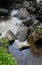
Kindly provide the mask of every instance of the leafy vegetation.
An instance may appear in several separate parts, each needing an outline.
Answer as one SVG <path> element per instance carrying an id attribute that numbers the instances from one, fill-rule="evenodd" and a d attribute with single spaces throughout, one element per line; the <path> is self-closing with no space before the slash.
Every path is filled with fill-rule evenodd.
<path id="1" fill-rule="evenodd" d="M 0 40 L 5 46 L 8 46 L 9 44 L 9 40 L 6 38 L 2 37 Z"/>
<path id="2" fill-rule="evenodd" d="M 2 45 L 0 47 L 0 65 L 17 65 L 17 64 L 14 57 L 11 57 L 13 56 L 9 53 L 8 48 L 9 44 L 9 40 L 5 38 L 1 38 L 0 41 L 1 41 L 0 45 L 2 42 Z M 7 51 L 8 51 L 8 52 L 7 53 Z"/>
<path id="3" fill-rule="evenodd" d="M 5 52 L 5 49 L 4 51 L 1 47 L 0 50 L 0 65 L 17 65 L 15 60 L 10 53 Z"/>
<path id="4" fill-rule="evenodd" d="M 35 29 L 36 33 L 40 33 L 41 30 L 38 28 Z"/>
<path id="5" fill-rule="evenodd" d="M 37 33 L 42 33 L 42 30 L 40 28 L 36 28 L 35 31 Z"/>

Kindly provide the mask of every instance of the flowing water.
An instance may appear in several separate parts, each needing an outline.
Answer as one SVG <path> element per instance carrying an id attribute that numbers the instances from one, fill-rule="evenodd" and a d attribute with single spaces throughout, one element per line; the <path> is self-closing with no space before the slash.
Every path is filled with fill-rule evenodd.
<path id="1" fill-rule="evenodd" d="M 29 48 L 21 51 L 18 49 L 17 45 L 21 43 L 20 42 L 19 40 L 15 40 L 15 42 L 13 44 L 9 46 L 9 50 L 13 56 L 13 58 L 14 56 L 18 64 L 19 65 L 42 65 L 42 56 L 38 57 L 35 57 L 32 52 L 31 52 Z M 35 16 L 33 14 L 32 17 L 33 18 L 35 19 Z"/>
<path id="2" fill-rule="evenodd" d="M 16 60 L 18 64 L 19 65 L 42 65 L 42 56 L 40 57 L 35 57 L 32 53 L 29 48 L 21 51 L 18 49 L 17 45 L 21 43 L 20 42 L 19 40 L 15 40 L 15 42 L 11 45 L 9 46 L 9 50 L 13 56 L 13 58 L 14 56 Z"/>
<path id="3" fill-rule="evenodd" d="M 18 64 L 19 65 L 42 65 L 42 56 L 40 57 L 35 57 L 32 53 L 29 48 L 21 51 L 18 49 L 17 45 L 21 43 L 20 42 L 19 40 L 15 40 L 15 42 L 11 45 L 9 46 L 9 50 L 13 56 L 13 58 L 14 56 Z M 21 23 L 21 21 L 14 17 L 15 18 L 13 18 L 10 20 L 6 22 L 4 22 L 4 21 L 0 23 L 0 34 L 1 32 L 3 36 L 7 30 L 9 30 L 13 31 L 16 35 L 18 28 L 16 25 L 16 23 Z"/>

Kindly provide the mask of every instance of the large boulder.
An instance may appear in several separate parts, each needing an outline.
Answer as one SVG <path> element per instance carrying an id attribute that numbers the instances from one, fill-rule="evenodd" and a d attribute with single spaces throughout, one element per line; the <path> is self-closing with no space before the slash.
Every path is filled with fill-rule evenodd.
<path id="1" fill-rule="evenodd" d="M 14 41 L 15 41 L 15 37 L 14 33 L 10 30 L 8 30 L 5 36 L 8 40 L 9 40 L 10 44 Z"/>
<path id="2" fill-rule="evenodd" d="M 17 33 L 18 32 L 16 36 L 17 39 L 23 42 L 27 37 L 28 35 L 28 27 L 24 26 L 20 26 L 19 25 L 18 29 Z"/>
<path id="3" fill-rule="evenodd" d="M 30 17 L 30 15 L 28 11 L 27 12 L 26 8 L 22 8 L 24 9 L 19 9 L 21 10 L 17 13 L 17 17 L 20 19 L 25 19 L 29 17 Z"/>

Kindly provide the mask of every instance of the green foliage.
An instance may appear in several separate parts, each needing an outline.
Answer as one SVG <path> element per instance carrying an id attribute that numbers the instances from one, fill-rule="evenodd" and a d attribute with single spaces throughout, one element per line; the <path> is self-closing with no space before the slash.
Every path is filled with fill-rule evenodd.
<path id="1" fill-rule="evenodd" d="M 4 51 L 1 47 L 0 50 L 0 65 L 17 65 L 15 60 L 10 53 L 5 52 L 5 49 Z"/>
<path id="2" fill-rule="evenodd" d="M 40 33 L 41 30 L 38 28 L 35 29 L 36 33 Z"/>
<path id="3" fill-rule="evenodd" d="M 6 46 L 10 45 L 9 44 L 9 40 L 6 38 L 3 37 L 0 39 L 2 43 Z"/>
<path id="4" fill-rule="evenodd" d="M 2 37 L 0 40 L 2 44 L 0 47 L 0 65 L 17 65 L 15 60 L 13 56 L 12 58 L 12 55 L 9 53 L 8 48 L 9 44 L 9 40 L 6 38 Z"/>

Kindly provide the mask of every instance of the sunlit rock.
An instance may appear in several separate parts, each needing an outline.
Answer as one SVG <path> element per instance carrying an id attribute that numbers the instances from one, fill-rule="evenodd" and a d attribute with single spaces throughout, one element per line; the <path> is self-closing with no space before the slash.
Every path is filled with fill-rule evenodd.
<path id="1" fill-rule="evenodd" d="M 8 30 L 5 36 L 9 41 L 11 45 L 11 42 L 12 44 L 15 39 L 15 36 L 13 32 L 10 30 Z"/>
<path id="2" fill-rule="evenodd" d="M 22 42 L 19 44 L 17 46 L 19 50 L 23 50 L 29 48 L 29 43 L 28 45 L 27 41 L 23 41 L 25 42 Z"/>

